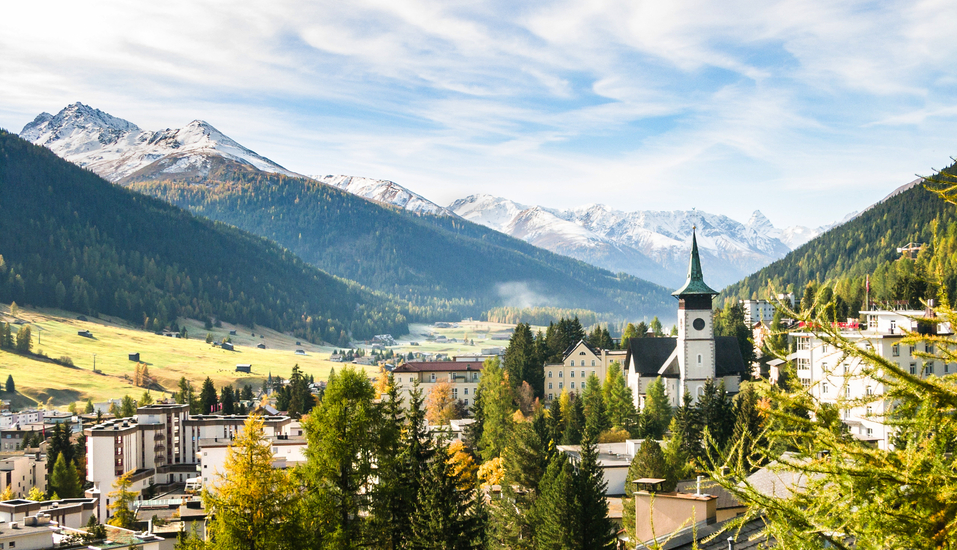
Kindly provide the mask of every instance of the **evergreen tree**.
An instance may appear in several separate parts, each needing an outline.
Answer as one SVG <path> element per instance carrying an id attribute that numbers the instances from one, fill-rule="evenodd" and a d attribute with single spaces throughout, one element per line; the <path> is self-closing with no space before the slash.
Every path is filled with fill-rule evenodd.
<path id="1" fill-rule="evenodd" d="M 484 429 L 484 411 L 482 401 L 482 393 L 479 386 L 475 391 L 472 408 L 472 416 L 473 422 L 467 425 L 464 429 L 464 442 L 474 451 L 478 450 Z"/>
<path id="2" fill-rule="evenodd" d="M 641 430 L 645 438 L 660 440 L 662 439 L 671 421 L 672 409 L 669 399 L 665 392 L 664 383 L 659 376 L 647 386 L 644 408 L 641 412 Z"/>
<path id="3" fill-rule="evenodd" d="M 534 544 L 535 550 L 563 550 L 581 547 L 576 544 L 580 538 L 578 530 L 580 518 L 580 506 L 575 496 L 577 492 L 575 474 L 564 453 L 558 453 L 550 462 L 540 484 L 540 497 L 536 500 L 533 512 L 533 520 L 536 526 Z"/>
<path id="4" fill-rule="evenodd" d="M 324 399 L 303 424 L 307 437 L 306 463 L 303 469 L 303 476 L 307 483 L 309 516 L 316 523 L 307 525 L 306 531 L 323 539 L 326 546 L 333 548 L 356 548 L 366 545 L 369 535 L 366 520 L 360 513 L 365 494 L 372 488 L 376 450 L 376 426 L 380 424 L 378 408 L 374 403 L 374 389 L 364 373 L 349 366 L 337 373 L 330 375 Z"/>
<path id="5" fill-rule="evenodd" d="M 16 337 L 16 344 L 15 348 L 17 353 L 24 354 L 30 353 L 32 349 L 32 344 L 31 327 L 28 325 L 22 325 L 18 331 Z"/>
<path id="6" fill-rule="evenodd" d="M 702 424 L 699 410 L 694 403 L 690 393 L 685 392 L 682 405 L 675 411 L 670 428 L 674 438 L 676 434 L 680 439 L 681 451 L 691 460 L 697 462 L 702 456 L 704 450 L 702 446 Z"/>
<path id="7" fill-rule="evenodd" d="M 89 397 L 84 408 L 84 413 L 87 414 L 92 414 L 94 411 L 94 406 L 92 401 Z"/>
<path id="8" fill-rule="evenodd" d="M 567 445 L 577 445 L 581 443 L 584 433 L 586 425 L 586 419 L 582 399 L 573 394 L 570 394 L 569 412 L 566 418 L 565 428 L 563 434 L 562 444 Z"/>
<path id="9" fill-rule="evenodd" d="M 554 447 L 561 444 L 565 427 L 565 420 L 562 415 L 560 398 L 556 398 L 551 401 L 549 408 L 549 413 L 547 418 L 548 432 L 548 439 L 545 443 L 550 447 Z"/>
<path id="10" fill-rule="evenodd" d="M 201 414 L 211 414 L 213 410 L 219 402 L 218 399 L 215 388 L 211 379 L 208 376 L 203 383 L 200 394 L 199 399 L 201 410 Z"/>
<path id="11" fill-rule="evenodd" d="M 611 426 L 616 429 L 623 429 L 633 436 L 638 436 L 638 413 L 635 407 L 632 390 L 627 384 L 619 363 L 614 360 L 607 369 L 605 381 L 602 387 L 602 393 Z"/>
<path id="12" fill-rule="evenodd" d="M 234 392 L 231 385 L 226 385 L 221 388 L 220 395 L 220 401 L 222 405 L 221 413 L 224 415 L 228 415 L 235 414 L 235 407 Z"/>
<path id="13" fill-rule="evenodd" d="M 662 337 L 663 335 L 662 325 L 660 321 L 657 316 L 654 316 L 649 326 L 656 338 L 657 337 Z"/>
<path id="14" fill-rule="evenodd" d="M 9 374 L 5 384 L 5 389 L 6 393 L 10 393 L 11 394 L 16 393 L 16 389 L 14 380 L 12 374 Z"/>
<path id="15" fill-rule="evenodd" d="M 718 449 L 724 449 L 733 434 L 735 415 L 733 403 L 730 396 L 726 393 L 723 380 L 717 385 L 710 379 L 705 383 L 704 392 L 697 403 L 698 415 L 703 429 L 707 429 L 713 441 Z"/>
<path id="16" fill-rule="evenodd" d="M 72 461 L 68 461 L 62 453 L 57 456 L 50 479 L 50 489 L 62 498 L 76 498 L 82 496 L 82 489 L 75 465 Z"/>
<path id="17" fill-rule="evenodd" d="M 127 394 L 123 397 L 119 411 L 119 415 L 124 418 L 134 417 L 136 413 L 136 404 L 131 396 Z"/>
<path id="18" fill-rule="evenodd" d="M 625 328 L 622 334 L 621 341 L 621 349 L 627 350 L 629 345 L 629 341 L 634 338 L 641 338 L 645 335 L 639 332 L 636 326 L 631 323 L 628 323 Z"/>
<path id="19" fill-rule="evenodd" d="M 584 411 L 586 432 L 589 438 L 596 439 L 602 433 L 611 428 L 611 424 L 609 420 L 603 396 L 601 383 L 596 374 L 593 372 L 588 376 L 585 388 L 582 393 L 582 399 Z"/>
<path id="20" fill-rule="evenodd" d="M 409 547 L 416 550 L 462 550 L 471 549 L 484 528 L 472 514 L 473 489 L 463 490 L 460 477 L 456 476 L 449 464 L 447 450 L 441 447 L 427 465 L 421 491 L 412 520 L 412 534 Z"/>
<path id="21" fill-rule="evenodd" d="M 513 389 L 518 388 L 524 382 L 528 382 L 534 391 L 536 397 L 542 397 L 544 390 L 544 372 L 542 368 L 543 360 L 538 355 L 535 342 L 530 326 L 526 323 L 519 323 L 516 327 L 505 352 L 504 361 L 504 367 L 509 376 Z"/>
<path id="22" fill-rule="evenodd" d="M 612 548 L 616 539 L 616 531 L 614 525 L 608 517 L 608 506 L 605 496 L 607 485 L 603 476 L 603 469 L 599 463 L 597 447 L 591 439 L 585 439 L 581 445 L 580 458 L 575 477 L 576 497 L 578 508 L 576 548 L 591 549 Z"/>
<path id="23" fill-rule="evenodd" d="M 479 445 L 479 450 L 484 462 L 499 456 L 507 443 L 512 421 L 512 415 L 515 409 L 513 402 L 513 391 L 507 374 L 499 365 L 498 358 L 492 358 L 485 361 L 479 384 L 479 391 L 481 395 L 482 414 L 484 419 L 481 439 Z"/>
<path id="24" fill-rule="evenodd" d="M 510 435 L 509 443 L 502 455 L 505 475 L 501 484 L 502 488 L 501 498 L 494 501 L 491 507 L 490 535 L 496 546 L 508 548 L 529 548 L 534 536 L 535 527 L 533 508 L 538 492 L 539 485 L 547 467 L 550 454 L 547 442 L 542 440 L 542 436 L 546 431 L 544 413 L 538 411 L 535 421 L 516 423 Z"/>
<path id="25" fill-rule="evenodd" d="M 378 480 L 373 489 L 370 505 L 370 525 L 376 547 L 388 550 L 399 550 L 409 538 L 411 527 L 411 516 L 414 510 L 415 497 L 407 483 L 411 474 L 409 457 L 406 453 L 403 437 L 407 424 L 401 398 L 393 374 L 387 376 L 386 392 L 382 399 L 382 412 L 380 424 L 377 430 L 378 440 L 377 474 Z M 413 389 L 413 400 L 421 401 L 421 393 L 417 384 Z"/>

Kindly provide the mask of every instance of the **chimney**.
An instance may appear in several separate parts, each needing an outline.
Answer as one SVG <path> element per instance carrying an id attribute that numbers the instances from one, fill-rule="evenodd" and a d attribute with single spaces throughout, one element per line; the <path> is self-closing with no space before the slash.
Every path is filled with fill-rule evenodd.
<path id="1" fill-rule="evenodd" d="M 703 477 L 703 476 L 699 475 L 697 476 L 696 485 L 696 493 L 694 493 L 698 496 L 702 496 L 701 489 L 701 485 Z"/>
<path id="2" fill-rule="evenodd" d="M 734 538 L 729 536 L 727 540 L 728 544 L 728 550 L 734 550 Z"/>

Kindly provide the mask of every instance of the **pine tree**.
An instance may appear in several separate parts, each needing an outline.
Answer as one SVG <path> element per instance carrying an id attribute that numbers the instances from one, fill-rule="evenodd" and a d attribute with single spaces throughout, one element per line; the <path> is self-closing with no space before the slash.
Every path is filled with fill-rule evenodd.
<path id="1" fill-rule="evenodd" d="M 501 498 L 494 501 L 491 507 L 490 530 L 492 539 L 498 547 L 517 548 L 524 548 L 529 546 L 534 537 L 535 525 L 532 510 L 538 494 L 538 488 L 547 467 L 550 455 L 547 443 L 543 441 L 541 432 L 545 432 L 544 415 L 540 412 L 535 416 L 541 424 L 540 430 L 536 429 L 535 422 L 522 422 L 516 423 L 510 435 L 509 442 L 502 454 L 505 475 L 501 484 L 502 488 Z"/>
<path id="2" fill-rule="evenodd" d="M 758 400 L 752 383 L 745 384 L 735 399 L 735 414 L 734 429 L 732 439 L 732 458 L 740 470 L 750 473 L 762 463 L 759 449 L 766 445 L 763 435 L 762 420 L 758 408 Z"/>
<path id="3" fill-rule="evenodd" d="M 5 384 L 5 389 L 6 393 L 10 393 L 11 394 L 16 393 L 16 389 L 14 380 L 12 374 L 9 374 Z"/>
<path id="4" fill-rule="evenodd" d="M 29 354 L 32 349 L 32 342 L 31 329 L 29 325 L 22 325 L 19 329 L 16 336 L 16 343 L 15 348 L 18 354 Z"/>
<path id="5" fill-rule="evenodd" d="M 427 550 L 464 550 L 473 548 L 473 543 L 479 536 L 483 528 L 472 514 L 473 489 L 461 490 L 461 479 L 454 474 L 449 464 L 447 449 L 441 447 L 428 464 L 416 508 L 412 518 L 412 533 L 409 548 Z"/>
<path id="6" fill-rule="evenodd" d="M 132 397 L 128 394 L 123 397 L 119 411 L 119 415 L 124 418 L 134 417 L 136 413 L 136 405 Z"/>
<path id="7" fill-rule="evenodd" d="M 582 393 L 582 399 L 585 417 L 586 432 L 589 432 L 591 438 L 596 439 L 602 433 L 611 428 L 611 424 L 609 420 L 603 396 L 601 382 L 593 371 L 587 378 L 586 386 Z"/>
<path id="8" fill-rule="evenodd" d="M 612 548 L 616 538 L 614 525 L 608 517 L 608 506 L 605 496 L 607 485 L 603 476 L 603 470 L 598 461 L 598 452 L 593 440 L 587 438 L 581 445 L 580 458 L 575 477 L 575 483 L 579 508 L 578 525 L 578 548 L 589 549 Z"/>
<path id="9" fill-rule="evenodd" d="M 562 445 L 577 445 L 581 443 L 586 426 L 586 419 L 582 399 L 573 394 L 570 394 L 569 414 L 567 415 L 565 429 L 563 435 Z"/>
<path id="10" fill-rule="evenodd" d="M 211 379 L 208 376 L 204 381 L 200 392 L 199 401 L 202 412 L 199 414 L 211 414 L 218 402 L 218 399 L 215 388 Z"/>
<path id="11" fill-rule="evenodd" d="M 403 444 L 403 433 L 407 424 L 401 398 L 393 375 L 389 373 L 386 379 L 386 391 L 382 399 L 382 413 L 380 424 L 377 430 L 378 435 L 377 448 L 377 473 L 378 481 L 373 488 L 370 505 L 370 519 L 372 535 L 376 547 L 386 550 L 397 550 L 403 547 L 409 537 L 415 497 L 406 482 L 410 476 L 409 465 Z M 416 386 L 412 393 L 420 396 L 420 390 Z"/>
<path id="12" fill-rule="evenodd" d="M 51 490 L 55 492 L 63 498 L 76 498 L 82 496 L 82 492 L 79 479 L 75 465 L 72 461 L 67 460 L 64 454 L 60 453 L 57 457 L 51 474 L 50 481 Z"/>
<path id="13" fill-rule="evenodd" d="M 732 435 L 734 428 L 734 411 L 732 399 L 725 391 L 723 381 L 716 385 L 711 378 L 705 384 L 704 391 L 697 404 L 698 416 L 703 429 L 707 429 L 712 440 L 719 450 L 725 448 Z"/>
<path id="14" fill-rule="evenodd" d="M 89 397 L 85 405 L 84 412 L 86 414 L 92 414 L 94 411 L 94 406 L 92 401 Z"/>
<path id="15" fill-rule="evenodd" d="M 638 412 L 635 407 L 632 390 L 627 384 L 619 363 L 615 360 L 608 367 L 604 384 L 601 388 L 611 426 L 616 429 L 623 429 L 633 436 L 637 436 L 639 428 Z"/>
<path id="16" fill-rule="evenodd" d="M 675 411 L 670 430 L 674 434 L 679 434 L 681 443 L 681 450 L 693 461 L 697 462 L 702 456 L 704 450 L 702 444 L 702 424 L 699 410 L 694 403 L 690 393 L 685 392 L 682 406 Z"/>
<path id="17" fill-rule="evenodd" d="M 645 438 L 660 440 L 663 438 L 672 418 L 672 408 L 665 392 L 664 383 L 659 376 L 647 386 L 645 404 L 641 414 L 641 430 Z"/>
<path id="18" fill-rule="evenodd" d="M 226 385 L 221 388 L 220 395 L 220 400 L 222 405 L 221 412 L 224 415 L 228 415 L 235 414 L 235 407 L 234 392 L 231 385 Z"/>
<path id="19" fill-rule="evenodd" d="M 580 523 L 580 505 L 575 497 L 577 492 L 575 474 L 564 453 L 558 453 L 550 462 L 540 485 L 540 493 L 533 510 L 533 520 L 536 526 L 534 545 L 537 550 L 563 550 L 582 547 L 576 544 L 580 539 L 579 527 Z"/>

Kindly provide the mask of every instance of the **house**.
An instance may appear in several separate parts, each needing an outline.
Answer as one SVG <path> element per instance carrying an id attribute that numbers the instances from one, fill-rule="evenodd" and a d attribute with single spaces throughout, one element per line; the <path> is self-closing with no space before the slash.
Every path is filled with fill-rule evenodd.
<path id="1" fill-rule="evenodd" d="M 2 441 L 0 448 L 3 452 L 7 452 L 20 450 L 24 439 L 27 434 L 36 433 L 45 440 L 45 427 L 42 423 L 36 424 L 28 424 L 18 423 L 10 427 L 0 429 L 0 441 Z"/>
<path id="2" fill-rule="evenodd" d="M 89 338 L 93 338 L 93 334 L 88 330 L 82 330 L 77 333 L 79 336 Z"/>
<path id="3" fill-rule="evenodd" d="M 640 444 L 640 440 L 631 440 L 631 442 L 625 442 L 606 444 L 597 444 L 596 449 L 598 453 L 598 463 L 602 470 L 604 480 L 607 486 L 605 495 L 613 496 L 624 495 L 628 469 L 634 457 L 636 443 Z M 581 446 L 577 445 L 558 445 L 557 450 L 565 454 L 569 458 L 569 463 L 576 467 L 580 461 Z"/>
<path id="4" fill-rule="evenodd" d="M 131 361 L 139 362 L 140 360 L 140 353 L 136 352 L 138 353 L 132 353 L 128 354 L 128 359 Z"/>
<path id="5" fill-rule="evenodd" d="M 224 342 L 221 344 L 221 348 L 228 351 L 234 351 L 234 345 L 230 342 Z"/>
<path id="6" fill-rule="evenodd" d="M 251 364 L 237 364 L 236 367 L 236 372 L 251 373 Z"/>
<path id="7" fill-rule="evenodd" d="M 237 335 L 237 331 L 235 330 L 230 330 L 229 333 L 229 335 Z"/>
<path id="8" fill-rule="evenodd" d="M 259 343 L 257 346 L 258 349 L 266 349 L 266 345 L 263 343 Z"/>
<path id="9" fill-rule="evenodd" d="M 298 349 L 294 351 L 296 355 L 306 355 L 305 351 L 302 349 Z"/>
<path id="10" fill-rule="evenodd" d="M 25 498 L 34 487 L 46 493 L 47 462 L 46 464 L 46 456 L 39 453 L 26 453 L 22 451 L 14 454 L 6 454 L 0 461 L 0 494 L 9 488 L 15 498 Z"/>
<path id="11" fill-rule="evenodd" d="M 647 386 L 658 377 L 663 377 L 666 392 L 673 407 L 680 406 L 685 392 L 696 400 L 701 396 L 708 381 L 723 381 L 727 393 L 738 393 L 740 380 L 748 372 L 735 337 L 715 337 L 714 332 L 712 306 L 713 299 L 718 293 L 705 284 L 694 230 L 688 276 L 684 285 L 672 294 L 678 299 L 678 337 L 630 339 L 624 365 L 629 386 L 632 390 L 636 407 L 643 407 Z"/>

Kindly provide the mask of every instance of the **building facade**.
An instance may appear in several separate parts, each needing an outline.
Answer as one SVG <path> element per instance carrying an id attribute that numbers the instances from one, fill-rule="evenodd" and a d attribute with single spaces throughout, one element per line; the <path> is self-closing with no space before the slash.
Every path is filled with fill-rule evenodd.
<path id="1" fill-rule="evenodd" d="M 479 361 L 426 361 L 422 362 L 407 362 L 393 370 L 394 379 L 400 395 L 407 403 L 414 386 L 417 381 L 424 398 L 428 396 L 430 391 L 439 383 L 446 382 L 450 384 L 453 399 L 460 399 L 469 409 L 474 403 L 475 393 L 478 388 L 483 362 Z"/>
<path id="2" fill-rule="evenodd" d="M 802 386 L 820 401 L 836 405 L 841 411 L 842 419 L 854 437 L 874 444 L 883 449 L 891 449 L 893 430 L 882 422 L 883 417 L 890 409 L 891 402 L 880 398 L 885 392 L 884 386 L 866 373 L 860 359 L 847 357 L 838 349 L 824 341 L 812 332 L 800 329 L 788 334 L 796 349 L 787 359 L 794 364 L 796 375 Z M 874 352 L 911 374 L 923 377 L 935 376 L 939 377 L 957 372 L 957 364 L 921 357 L 920 353 L 934 354 L 935 350 L 923 343 L 915 345 L 902 344 L 906 332 L 929 332 L 945 336 L 953 333 L 948 323 L 932 324 L 921 323 L 927 313 L 921 310 L 891 311 L 860 311 L 862 324 L 841 329 L 841 335 L 856 345 Z"/>
<path id="3" fill-rule="evenodd" d="M 558 397 L 564 389 L 572 393 L 579 393 L 584 389 L 588 376 L 595 374 L 603 383 L 609 366 L 616 360 L 622 365 L 626 356 L 626 351 L 611 351 L 593 347 L 583 339 L 567 349 L 564 354 L 562 363 L 544 365 L 544 398 L 549 401 Z"/>

